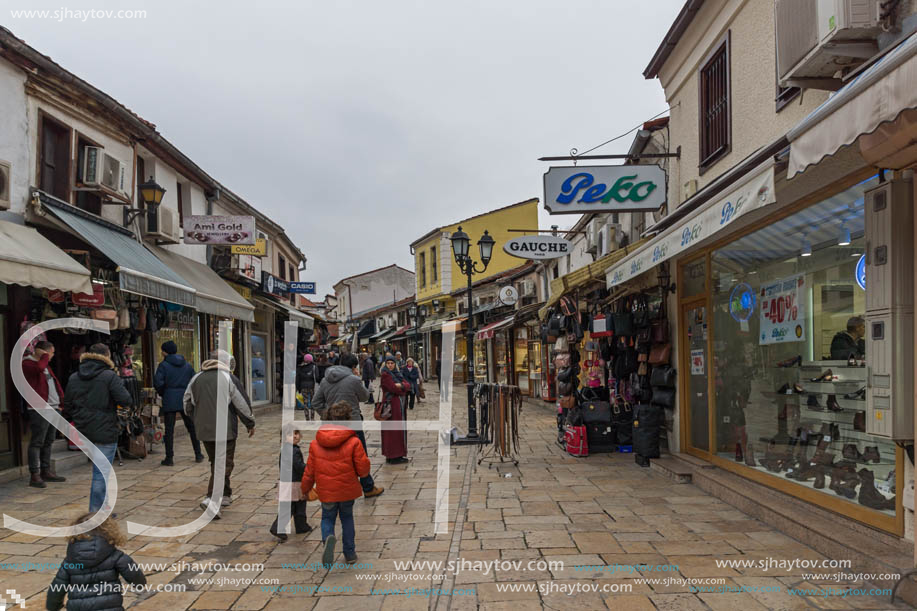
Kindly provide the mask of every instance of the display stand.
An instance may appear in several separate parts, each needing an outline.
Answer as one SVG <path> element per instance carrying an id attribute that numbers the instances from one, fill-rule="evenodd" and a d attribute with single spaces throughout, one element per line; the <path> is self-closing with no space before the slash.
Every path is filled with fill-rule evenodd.
<path id="1" fill-rule="evenodd" d="M 518 386 L 498 384 L 480 384 L 475 387 L 475 393 L 482 419 L 481 430 L 484 437 L 492 441 L 492 445 L 484 450 L 478 464 L 487 461 L 489 469 L 494 463 L 512 462 L 514 466 L 518 466 L 519 425 L 522 402 L 522 395 Z"/>

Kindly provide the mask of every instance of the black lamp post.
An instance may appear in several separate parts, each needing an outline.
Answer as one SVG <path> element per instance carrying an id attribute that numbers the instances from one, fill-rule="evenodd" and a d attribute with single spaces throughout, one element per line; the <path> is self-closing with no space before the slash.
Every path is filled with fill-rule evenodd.
<path id="1" fill-rule="evenodd" d="M 478 242 L 481 265 L 478 269 L 478 263 L 472 260 L 469 253 L 470 245 L 470 239 L 460 225 L 456 232 L 452 233 L 451 240 L 454 257 L 462 274 L 467 276 L 467 284 L 466 307 L 468 315 L 468 323 L 466 329 L 466 346 L 468 369 L 468 379 L 466 384 L 468 399 L 468 433 L 466 437 L 458 440 L 457 444 L 473 444 L 480 443 L 484 440 L 478 435 L 476 412 L 474 404 L 474 352 L 473 348 L 474 336 L 474 318 L 472 308 L 472 276 L 476 273 L 483 273 L 490 262 L 495 241 L 486 230 Z"/>
<path id="2" fill-rule="evenodd" d="M 124 210 L 124 225 L 127 226 L 140 214 L 147 212 L 154 214 L 160 205 L 163 197 L 166 190 L 153 180 L 152 175 L 148 181 L 139 185 L 140 194 L 145 207 L 143 208 L 128 208 Z"/>
<path id="3" fill-rule="evenodd" d="M 421 363 L 419 356 L 419 352 L 417 347 L 419 334 L 420 319 L 426 316 L 426 306 L 417 306 L 416 304 L 412 304 L 409 308 L 409 315 L 413 318 L 415 327 L 413 356 L 419 367 Z"/>

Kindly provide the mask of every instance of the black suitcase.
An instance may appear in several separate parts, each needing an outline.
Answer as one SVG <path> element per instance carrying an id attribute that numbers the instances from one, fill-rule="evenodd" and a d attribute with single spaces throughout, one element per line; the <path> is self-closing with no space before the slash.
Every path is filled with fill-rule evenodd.
<path id="1" fill-rule="evenodd" d="M 590 454 L 597 453 L 609 453 L 616 451 L 617 437 L 615 426 L 610 423 L 604 423 L 600 424 L 595 423 L 586 425 L 588 447 Z"/>
<path id="2" fill-rule="evenodd" d="M 660 454 L 659 449 L 660 427 L 662 420 L 662 408 L 651 405 L 638 405 L 634 410 L 633 439 L 634 452 L 646 458 L 659 458 Z"/>

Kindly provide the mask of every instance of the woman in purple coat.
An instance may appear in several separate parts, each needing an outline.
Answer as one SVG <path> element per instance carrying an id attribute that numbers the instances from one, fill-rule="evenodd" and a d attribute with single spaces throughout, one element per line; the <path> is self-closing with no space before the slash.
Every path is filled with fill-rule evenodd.
<path id="1" fill-rule="evenodd" d="M 397 370 L 395 358 L 389 355 L 384 362 L 381 372 L 380 383 L 386 399 L 390 400 L 391 406 L 391 421 L 402 421 L 406 420 L 400 397 L 404 396 L 411 388 L 410 382 L 404 382 Z M 400 464 L 407 463 L 407 445 L 406 441 L 407 430 L 382 430 L 382 452 L 388 464 Z"/>

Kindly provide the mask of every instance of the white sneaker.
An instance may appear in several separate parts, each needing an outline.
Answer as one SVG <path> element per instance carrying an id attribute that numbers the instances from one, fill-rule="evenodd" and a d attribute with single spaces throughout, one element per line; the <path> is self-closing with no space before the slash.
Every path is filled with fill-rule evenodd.
<path id="1" fill-rule="evenodd" d="M 222 507 L 226 507 L 230 506 L 232 502 L 232 498 L 229 496 L 224 496 L 221 501 L 221 505 Z"/>

